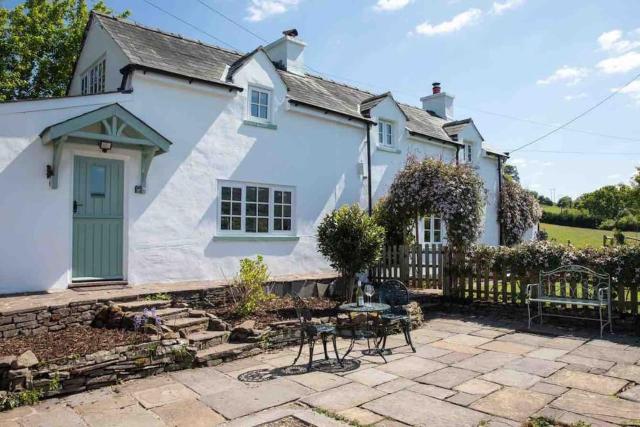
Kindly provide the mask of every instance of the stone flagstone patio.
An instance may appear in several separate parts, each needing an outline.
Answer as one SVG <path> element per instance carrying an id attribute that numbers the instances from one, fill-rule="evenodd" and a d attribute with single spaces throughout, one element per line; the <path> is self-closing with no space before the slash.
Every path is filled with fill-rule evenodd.
<path id="1" fill-rule="evenodd" d="M 133 381 L 117 386 L 46 401 L 32 407 L 24 407 L 0 414 L 0 425 L 8 427 L 23 426 L 69 427 L 80 426 L 203 426 L 306 425 L 325 426 L 344 425 L 347 418 L 363 425 L 394 426 L 406 425 L 441 426 L 520 426 L 528 417 L 542 415 L 567 423 L 583 421 L 593 426 L 640 425 L 640 338 L 616 336 L 600 340 L 574 334 L 562 336 L 533 334 L 519 331 L 522 325 L 477 318 L 472 321 L 444 316 L 428 320 L 422 328 L 411 332 L 418 351 L 413 354 L 400 336 L 389 337 L 388 342 L 394 349 L 386 365 L 379 357 L 363 356 L 356 350 L 348 369 L 318 370 L 308 373 L 283 369 L 293 362 L 296 349 L 290 348 L 212 367 L 171 373 Z M 344 351 L 349 342 L 341 341 L 340 348 Z"/>

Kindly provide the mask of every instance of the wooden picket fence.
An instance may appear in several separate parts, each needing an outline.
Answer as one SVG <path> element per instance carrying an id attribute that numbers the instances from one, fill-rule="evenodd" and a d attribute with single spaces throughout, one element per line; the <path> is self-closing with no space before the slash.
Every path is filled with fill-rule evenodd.
<path id="1" fill-rule="evenodd" d="M 413 288 L 441 290 L 444 296 L 456 299 L 507 304 L 524 304 L 526 299 L 526 286 L 530 283 L 537 283 L 539 279 L 539 271 L 533 271 L 522 274 L 513 273 L 508 269 L 495 271 L 479 263 L 474 265 L 465 265 L 464 255 L 452 252 L 448 246 L 417 244 L 409 245 L 389 246 L 385 248 L 381 260 L 369 273 L 372 281 L 376 284 L 388 279 L 398 279 Z M 640 314 L 638 284 L 611 284 L 614 296 L 612 301 L 615 311 L 636 315 Z M 565 283 L 559 287 L 565 286 L 564 292 L 569 296 L 571 283 Z M 568 308 L 576 308 L 576 305 L 567 305 Z"/>

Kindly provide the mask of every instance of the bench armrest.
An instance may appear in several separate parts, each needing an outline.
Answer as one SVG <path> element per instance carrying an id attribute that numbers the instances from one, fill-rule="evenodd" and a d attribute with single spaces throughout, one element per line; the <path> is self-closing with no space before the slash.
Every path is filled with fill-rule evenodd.
<path id="1" fill-rule="evenodd" d="M 601 302 L 605 301 L 609 302 L 610 300 L 610 293 L 609 288 L 601 287 L 598 290 L 598 300 Z"/>
<path id="2" fill-rule="evenodd" d="M 536 291 L 535 293 L 535 297 L 541 296 L 540 295 L 541 284 L 537 283 L 533 283 L 535 284 L 527 284 L 526 286 L 526 290 L 527 298 L 531 298 L 534 297 L 533 292 Z"/>

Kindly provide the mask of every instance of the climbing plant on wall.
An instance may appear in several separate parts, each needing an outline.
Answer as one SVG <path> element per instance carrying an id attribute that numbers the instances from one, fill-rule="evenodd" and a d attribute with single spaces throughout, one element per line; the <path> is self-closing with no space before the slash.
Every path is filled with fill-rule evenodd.
<path id="1" fill-rule="evenodd" d="M 505 177 L 502 188 L 500 203 L 500 220 L 502 228 L 504 242 L 508 247 L 522 242 L 522 239 L 526 231 L 536 225 L 539 221 L 542 215 L 542 211 L 538 202 L 534 196 L 521 187 L 519 183 L 514 180 Z"/>
<path id="2" fill-rule="evenodd" d="M 396 218 L 399 224 L 415 221 L 419 217 L 428 213 L 434 213 L 440 216 L 446 225 L 448 242 L 455 247 L 466 247 L 477 240 L 482 230 L 482 225 L 484 202 L 484 190 L 481 178 L 468 164 L 460 165 L 433 159 L 418 160 L 414 157 L 409 157 L 404 168 L 399 171 L 390 187 L 385 203 L 385 209 L 389 210 L 390 215 Z"/>

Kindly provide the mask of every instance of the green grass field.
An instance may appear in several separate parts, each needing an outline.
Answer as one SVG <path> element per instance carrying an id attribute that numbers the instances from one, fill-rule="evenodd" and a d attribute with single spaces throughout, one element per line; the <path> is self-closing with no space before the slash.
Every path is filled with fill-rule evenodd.
<path id="1" fill-rule="evenodd" d="M 589 246 L 594 247 L 600 247 L 603 243 L 603 235 L 613 236 L 613 232 L 606 230 L 590 229 L 584 228 L 572 227 L 541 223 L 539 226 L 549 234 L 549 239 L 557 242 L 565 244 L 569 242 L 576 247 L 585 247 Z M 640 233 L 628 232 L 624 232 L 625 236 L 640 238 Z"/>
<path id="2" fill-rule="evenodd" d="M 573 208 L 561 208 L 557 206 L 540 205 L 545 212 L 560 214 L 563 211 L 587 214 L 589 213 L 586 211 Z"/>

